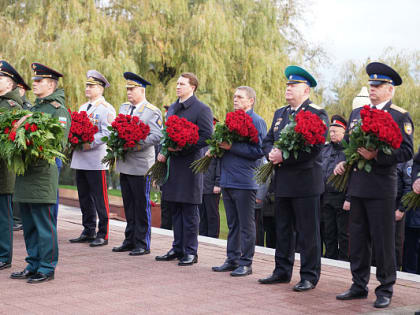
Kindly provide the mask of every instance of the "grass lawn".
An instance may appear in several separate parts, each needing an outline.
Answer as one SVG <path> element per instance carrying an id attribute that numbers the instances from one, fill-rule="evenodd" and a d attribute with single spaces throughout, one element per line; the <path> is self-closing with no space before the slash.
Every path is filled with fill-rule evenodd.
<path id="1" fill-rule="evenodd" d="M 228 229 L 227 225 L 226 218 L 225 210 L 222 198 L 221 197 L 219 205 L 220 221 L 220 239 L 227 239 Z M 151 199 L 155 202 L 160 202 L 160 196 L 158 192 L 152 190 L 151 195 Z M 108 189 L 108 194 L 112 196 L 117 196 L 121 197 L 121 191 L 116 189 Z M 66 185 L 61 185 L 58 187 L 68 189 L 77 190 L 76 186 Z"/>

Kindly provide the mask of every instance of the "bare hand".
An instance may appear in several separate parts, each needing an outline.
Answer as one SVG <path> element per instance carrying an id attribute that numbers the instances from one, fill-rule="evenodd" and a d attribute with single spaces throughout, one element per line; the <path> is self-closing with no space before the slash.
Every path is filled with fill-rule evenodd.
<path id="1" fill-rule="evenodd" d="M 221 192 L 221 188 L 217 186 L 214 186 L 213 191 L 214 194 L 219 194 Z"/>
<path id="2" fill-rule="evenodd" d="M 346 165 L 345 161 L 341 161 L 343 162 L 339 162 L 335 167 L 334 171 L 334 175 L 343 175 L 345 173 L 345 169 Z"/>
<path id="3" fill-rule="evenodd" d="M 173 152 L 177 152 L 182 150 L 183 149 L 178 147 L 176 148 L 175 149 L 170 147 L 169 146 L 168 151 Z"/>
<path id="4" fill-rule="evenodd" d="M 233 145 L 226 142 L 221 142 L 223 143 L 219 143 L 219 147 L 225 150 L 230 150 L 232 146 Z"/>
<path id="5" fill-rule="evenodd" d="M 363 158 L 367 160 L 371 160 L 375 158 L 376 158 L 377 154 L 378 154 L 378 150 L 373 150 L 375 151 L 370 150 L 366 150 L 368 149 L 361 147 L 357 149 L 357 151 Z"/>
<path id="6" fill-rule="evenodd" d="M 157 161 L 158 160 L 160 162 L 165 163 L 167 159 L 166 158 L 165 156 L 160 153 L 158 153 Z"/>
<path id="7" fill-rule="evenodd" d="M 342 208 L 344 209 L 342 210 L 349 211 L 350 209 L 350 205 L 352 204 L 348 201 L 345 201 Z"/>
<path id="8" fill-rule="evenodd" d="M 263 203 L 262 202 L 262 200 L 260 199 L 256 199 L 256 203 L 259 204 Z"/>
<path id="9" fill-rule="evenodd" d="M 420 178 L 419 178 L 415 180 L 412 186 L 413 190 L 414 193 L 419 194 L 420 194 Z"/>
<path id="10" fill-rule="evenodd" d="M 213 156 L 210 152 L 210 150 L 207 150 L 205 154 L 205 156 L 209 157 L 213 157 Z"/>
<path id="11" fill-rule="evenodd" d="M 401 212 L 398 208 L 395 212 L 395 221 L 400 221 L 404 216 L 404 212 Z"/>
<path id="12" fill-rule="evenodd" d="M 270 151 L 269 155 L 269 159 L 274 165 L 282 163 L 283 161 L 282 151 L 276 148 L 274 148 Z"/>

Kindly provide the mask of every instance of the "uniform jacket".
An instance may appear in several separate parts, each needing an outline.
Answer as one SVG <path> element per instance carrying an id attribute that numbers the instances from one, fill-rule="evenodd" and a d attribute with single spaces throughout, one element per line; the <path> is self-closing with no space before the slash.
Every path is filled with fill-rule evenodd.
<path id="1" fill-rule="evenodd" d="M 411 191 L 412 180 L 411 178 L 412 166 L 413 162 L 414 161 L 410 160 L 409 161 L 402 163 L 398 163 L 397 166 L 398 185 L 396 203 L 396 209 L 398 209 L 404 213 L 405 209 L 401 201 L 402 197 Z"/>
<path id="2" fill-rule="evenodd" d="M 15 174 L 8 170 L 6 163 L 0 159 L 0 194 L 12 194 L 14 190 L 15 182 Z M 0 97 L 0 108 L 9 110 L 20 109 L 22 108 L 22 100 L 20 96 L 17 88 L 1 96 Z"/>
<path id="3" fill-rule="evenodd" d="M 406 212 L 406 216 L 405 220 L 406 227 L 413 228 L 419 228 L 420 230 L 420 208 L 415 208 L 417 209 L 412 209 Z M 413 160 L 413 164 L 411 174 L 412 183 L 419 178 L 420 178 L 420 149 L 415 156 Z"/>
<path id="4" fill-rule="evenodd" d="M 248 142 L 234 142 L 230 150 L 225 151 L 221 159 L 221 178 L 220 185 L 224 188 L 247 189 L 251 189 L 255 190 L 258 189 L 258 185 L 254 179 L 255 168 L 260 164 L 258 160 L 264 156 L 261 145 L 262 145 L 262 141 L 265 137 L 267 132 L 266 122 L 251 109 L 246 113 L 251 116 L 254 125 L 258 131 L 259 136 L 259 140 L 258 144 L 252 144 Z"/>
<path id="5" fill-rule="evenodd" d="M 58 179 L 58 170 L 56 164 L 51 165 L 43 159 L 38 162 L 30 166 L 27 170 L 24 175 L 17 176 L 16 180 L 15 193 L 13 197 L 13 202 L 30 203 L 34 203 L 55 204 L 57 199 Z M 64 129 L 65 129 L 63 141 L 63 145 L 66 145 L 71 123 L 71 117 L 65 106 L 65 101 L 64 90 L 58 89 L 50 95 L 43 98 L 37 98 L 34 105 L 31 109 L 32 112 L 43 112 L 56 118 L 61 122 Z"/>
<path id="6" fill-rule="evenodd" d="M 381 151 L 378 152 L 377 158 L 373 160 L 371 172 L 361 171 L 355 167 L 351 174 L 348 187 L 348 195 L 363 198 L 381 199 L 396 198 L 397 194 L 397 164 L 410 160 L 413 156 L 413 124 L 410 116 L 408 112 L 401 108 L 392 104 L 390 100 L 382 109 L 388 111 L 400 128 L 403 138 L 400 148 L 393 151 L 392 155 L 387 155 Z M 349 121 L 350 125 L 350 132 L 354 125 L 360 118 L 360 112 L 363 107 L 352 110 Z"/>
<path id="7" fill-rule="evenodd" d="M 179 103 L 179 99 L 171 105 L 168 111 L 167 117 L 174 115 L 185 118 L 199 127 L 199 139 L 197 144 L 186 150 L 170 155 L 169 173 L 169 177 L 167 181 L 162 187 L 163 197 L 166 201 L 195 204 L 201 204 L 202 200 L 203 184 L 203 177 L 202 173 L 194 175 L 190 167 L 192 162 L 202 157 L 204 152 L 201 149 L 207 146 L 206 141 L 211 137 L 213 130 L 213 115 L 210 107 L 200 101 L 193 95 L 183 103 Z"/>
<path id="8" fill-rule="evenodd" d="M 203 194 L 213 194 L 213 190 L 215 186 L 220 187 L 220 172 L 221 174 L 220 165 L 220 159 L 214 159 L 211 160 L 209 167 L 206 173 L 204 173 L 203 178 Z M 205 149 L 204 147 L 203 152 L 207 151 Z"/>
<path id="9" fill-rule="evenodd" d="M 321 152 L 322 160 L 323 179 L 325 186 L 325 192 L 339 193 L 333 186 L 327 183 L 328 178 L 332 175 L 335 167 L 339 162 L 345 160 L 345 155 L 343 151 L 343 147 L 340 143 L 336 143 L 330 142 L 324 146 Z"/>
<path id="10" fill-rule="evenodd" d="M 109 168 L 101 162 L 106 154 L 106 144 L 100 139 L 110 134 L 110 131 L 107 129 L 115 118 L 116 114 L 115 110 L 112 105 L 105 101 L 105 100 L 102 96 L 101 98 L 91 103 L 89 102 L 84 104 L 80 107 L 79 112 L 85 111 L 87 114 L 91 122 L 98 127 L 98 132 L 94 135 L 94 139 L 90 150 L 75 150 L 72 155 L 71 168 L 83 170 L 105 170 Z"/>
<path id="11" fill-rule="evenodd" d="M 306 197 L 320 195 L 324 190 L 322 167 L 322 158 L 320 153 L 323 145 L 317 145 L 312 148 L 310 153 L 300 152 L 296 160 L 292 154 L 288 159 L 285 159 L 281 165 L 276 167 L 274 181 L 276 197 Z M 289 104 L 279 109 L 275 113 L 271 127 L 266 137 L 263 142 L 263 150 L 267 157 L 272 148 L 275 141 L 277 141 L 283 128 L 289 123 L 289 116 L 291 113 L 291 108 Z M 298 109 L 296 114 L 302 110 L 307 110 L 319 116 L 325 123 L 328 127 L 328 117 L 325 110 L 316 105 L 312 104 L 308 98 Z"/>
<path id="12" fill-rule="evenodd" d="M 136 116 L 150 127 L 150 133 L 145 140 L 140 141 L 140 146 L 127 153 L 125 161 L 117 160 L 116 169 L 119 172 L 124 174 L 140 176 L 144 176 L 148 169 L 152 166 L 155 161 L 155 147 L 160 141 L 162 134 L 161 127 L 162 129 L 162 115 L 159 109 L 148 102 L 145 101 L 135 107 L 129 103 L 125 103 L 120 106 L 119 113 L 127 115 L 128 114 Z"/>
<path id="13" fill-rule="evenodd" d="M 22 98 L 23 105 L 22 103 L 22 108 L 26 110 L 31 110 L 29 109 L 33 106 L 32 105 L 28 99 L 27 99 L 25 95 Z"/>

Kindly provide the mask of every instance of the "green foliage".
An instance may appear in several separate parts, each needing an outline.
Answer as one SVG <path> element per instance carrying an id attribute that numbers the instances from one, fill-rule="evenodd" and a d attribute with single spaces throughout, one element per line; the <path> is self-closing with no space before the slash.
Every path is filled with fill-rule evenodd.
<path id="1" fill-rule="evenodd" d="M 105 75 L 112 85 L 105 92 L 106 98 L 117 108 L 126 100 L 125 81 L 122 75 L 126 70 L 140 74 L 153 84 L 147 91 L 148 100 L 161 108 L 176 100 L 175 91 L 176 81 L 180 73 L 187 71 L 197 73 L 200 84 L 197 94 L 200 99 L 211 106 L 216 117 L 223 117 L 232 107 L 232 97 L 236 87 L 242 85 L 252 86 L 258 93 L 256 110 L 267 122 L 271 121 L 274 110 L 285 104 L 284 95 L 285 80 L 283 72 L 288 64 L 302 64 L 312 70 L 320 60 L 315 56 L 322 56 L 320 48 L 310 49 L 297 30 L 295 24 L 300 18 L 300 12 L 304 7 L 299 0 L 278 1 L 274 0 L 146 0 L 142 1 L 124 0 L 97 1 L 91 0 L 18 0 L 12 1 L 0 0 L 0 26 L 2 30 L 0 37 L 0 57 L 10 61 L 28 82 L 31 78 L 30 63 L 41 62 L 63 73 L 62 84 L 66 92 L 67 106 L 75 111 L 85 101 L 84 88 L 86 70 L 96 69 Z M 321 94 L 314 94 L 314 100 L 319 103 Z"/>

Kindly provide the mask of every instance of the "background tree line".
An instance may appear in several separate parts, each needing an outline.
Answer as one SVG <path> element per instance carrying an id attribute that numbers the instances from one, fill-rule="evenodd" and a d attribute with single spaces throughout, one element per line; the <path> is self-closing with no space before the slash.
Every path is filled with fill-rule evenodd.
<path id="1" fill-rule="evenodd" d="M 30 68 L 31 62 L 40 62 L 50 66 L 63 73 L 64 77 L 61 84 L 65 89 L 68 107 L 75 111 L 85 100 L 84 91 L 86 70 L 96 69 L 104 74 L 112 85 L 105 93 L 106 98 L 117 108 L 126 100 L 125 81 L 121 73 L 128 71 L 138 73 L 154 84 L 146 89 L 148 100 L 160 108 L 174 102 L 176 81 L 180 73 L 187 71 L 195 72 L 199 76 L 200 86 L 197 93 L 200 98 L 211 106 L 216 117 L 221 118 L 232 109 L 232 97 L 235 87 L 248 84 L 256 89 L 258 100 L 255 110 L 270 124 L 274 110 L 285 104 L 284 95 L 285 79 L 283 73 L 286 66 L 292 64 L 302 65 L 318 77 L 322 77 L 318 66 L 329 61 L 323 49 L 306 42 L 296 25 L 302 20 L 301 14 L 306 7 L 303 0 L 103 0 L 0 0 L 0 58 L 10 61 L 29 83 L 32 75 Z M 384 52 L 381 60 L 393 66 L 403 76 L 404 84 L 398 88 L 394 102 L 410 111 L 416 126 L 420 124 L 419 95 L 420 52 L 412 53 L 399 52 L 391 49 Z M 364 69 L 366 63 L 359 64 L 349 61 L 342 69 L 332 89 L 333 96 L 322 100 L 325 87 L 318 86 L 311 97 L 315 103 L 325 105 L 329 114 L 341 113 L 348 118 L 353 98 L 368 81 Z M 30 92 L 29 99 L 35 99 Z M 416 128 L 415 135 L 420 133 Z"/>

